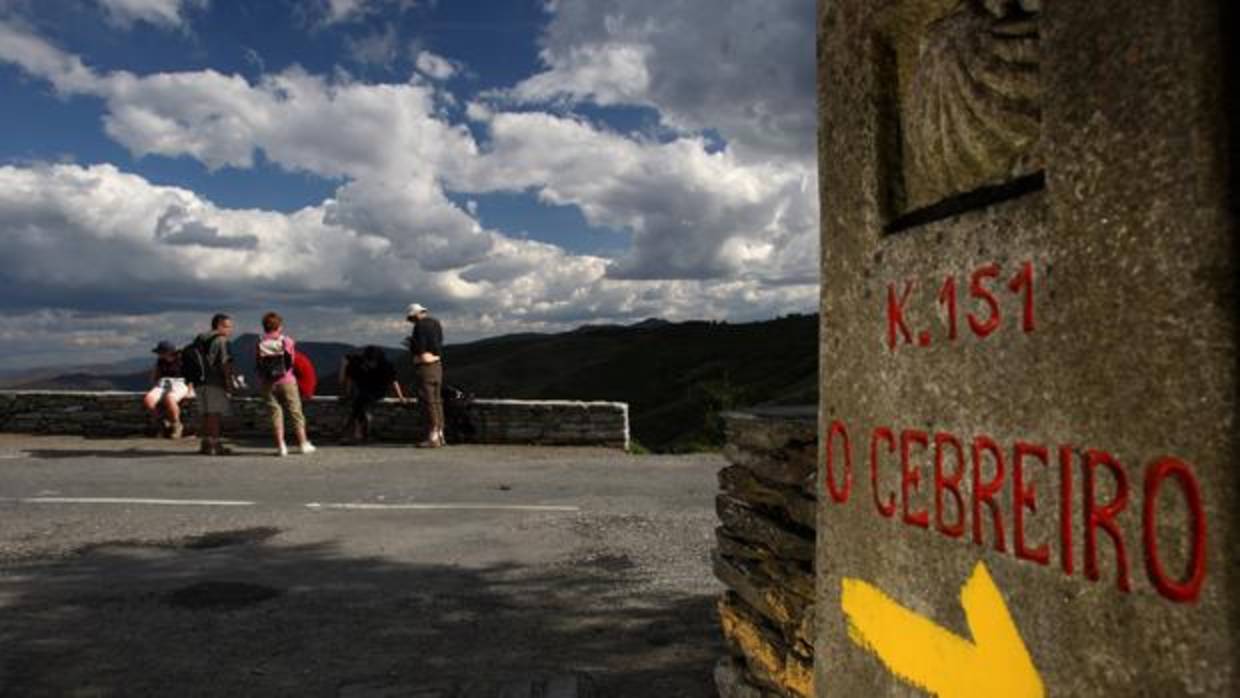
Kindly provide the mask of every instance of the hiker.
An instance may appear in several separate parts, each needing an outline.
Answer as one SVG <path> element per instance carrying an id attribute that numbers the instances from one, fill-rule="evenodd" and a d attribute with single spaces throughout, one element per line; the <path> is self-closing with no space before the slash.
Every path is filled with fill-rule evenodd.
<path id="1" fill-rule="evenodd" d="M 165 413 L 161 426 L 161 433 L 172 439 L 180 439 L 184 433 L 179 403 L 194 392 L 183 376 L 181 351 L 169 341 L 163 340 L 152 350 L 157 356 L 151 375 L 152 388 L 144 395 L 143 404 L 153 421 L 159 419 L 159 412 L 162 405 Z"/>
<path id="2" fill-rule="evenodd" d="M 276 312 L 267 312 L 262 319 L 263 334 L 257 345 L 256 370 L 260 385 L 260 393 L 269 409 L 278 456 L 288 456 L 288 451 L 285 440 L 284 411 L 288 412 L 293 424 L 301 454 L 312 454 L 317 448 L 307 439 L 306 426 L 296 377 L 293 371 L 295 347 L 294 340 L 283 333 L 283 319 Z"/>
<path id="3" fill-rule="evenodd" d="M 231 414 L 231 390 L 235 384 L 233 364 L 228 340 L 235 329 L 230 315 L 218 312 L 211 320 L 211 331 L 199 335 L 189 349 L 198 353 L 201 359 L 201 376 L 196 376 L 194 380 L 202 417 L 201 442 L 199 452 L 208 455 L 230 455 L 232 451 L 221 444 L 222 418 Z"/>
<path id="4" fill-rule="evenodd" d="M 443 349 L 443 330 L 438 320 L 430 316 L 427 308 L 414 302 L 407 308 L 406 320 L 414 325 L 408 343 L 415 369 L 418 399 L 422 406 L 428 427 L 426 439 L 416 445 L 425 448 L 435 448 L 445 446 L 444 433 L 444 415 L 441 391 L 443 379 L 442 357 Z"/>
<path id="5" fill-rule="evenodd" d="M 396 368 L 389 362 L 382 348 L 370 344 L 359 353 L 352 353 L 345 357 L 340 377 L 340 382 L 343 394 L 349 395 L 350 405 L 350 414 L 345 431 L 350 433 L 352 442 L 365 442 L 370 440 L 373 406 L 385 398 L 389 390 L 393 390 L 402 404 L 408 404 L 398 379 Z"/>

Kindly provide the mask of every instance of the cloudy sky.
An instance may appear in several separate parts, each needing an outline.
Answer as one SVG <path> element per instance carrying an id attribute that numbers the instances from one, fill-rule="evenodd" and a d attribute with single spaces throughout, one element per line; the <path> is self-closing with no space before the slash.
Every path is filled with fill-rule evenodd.
<path id="1" fill-rule="evenodd" d="M 814 2 L 803 0 L 0 0 L 0 362 L 0 368 L 139 357 L 160 337 L 186 342 L 214 310 L 230 311 L 248 330 L 266 308 L 282 311 L 298 338 L 396 344 L 408 330 L 401 316 L 408 302 L 420 301 L 444 320 L 449 342 L 519 331 L 557 331 L 586 323 L 639 321 L 644 318 L 752 320 L 814 310 L 817 300 L 817 221 L 814 103 Z"/>

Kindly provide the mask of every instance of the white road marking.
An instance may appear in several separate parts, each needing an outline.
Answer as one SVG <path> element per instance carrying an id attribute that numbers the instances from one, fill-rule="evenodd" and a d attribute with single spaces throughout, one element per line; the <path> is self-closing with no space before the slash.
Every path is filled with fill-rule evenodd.
<path id="1" fill-rule="evenodd" d="M 580 511 L 579 507 L 573 506 L 538 505 L 515 505 L 460 503 L 421 503 L 399 504 L 351 503 L 323 503 L 314 502 L 305 504 L 306 508 L 315 509 L 348 510 L 483 510 L 506 511 L 567 512 L 576 512 Z"/>
<path id="2" fill-rule="evenodd" d="M 10 500 L 28 504 L 124 504 L 174 506 L 201 506 L 242 507 L 255 506 L 256 502 L 246 501 L 214 500 L 187 500 L 136 498 L 124 498 L 102 497 L 95 498 L 57 497 L 35 497 Z"/>
<path id="3" fill-rule="evenodd" d="M 464 511 L 564 512 L 579 512 L 580 508 L 576 506 L 546 505 L 518 505 L 475 503 L 415 503 L 395 504 L 363 503 L 328 503 L 312 502 L 302 505 L 306 508 L 314 510 L 409 511 L 453 510 Z M 247 507 L 258 506 L 258 502 L 238 500 L 208 500 L 107 497 L 73 497 L 37 496 L 22 498 L 0 497 L 0 502 L 43 505 L 63 504 L 100 505 L 196 506 L 201 507 Z"/>

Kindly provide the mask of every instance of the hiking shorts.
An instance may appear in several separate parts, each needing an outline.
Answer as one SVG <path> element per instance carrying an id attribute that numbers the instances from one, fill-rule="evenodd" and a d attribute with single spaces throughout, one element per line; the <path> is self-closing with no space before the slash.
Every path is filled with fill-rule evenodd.
<path id="1" fill-rule="evenodd" d="M 169 398 L 175 403 L 179 403 L 192 392 L 190 387 L 183 378 L 175 378 L 167 377 L 160 379 L 158 384 L 147 393 L 145 397 L 147 403 L 157 405 L 162 404 L 165 399 Z"/>
<path id="2" fill-rule="evenodd" d="M 205 415 L 231 416 L 231 399 L 224 387 L 213 385 L 202 385 L 197 388 L 197 396 L 201 404 L 201 412 Z"/>
<path id="3" fill-rule="evenodd" d="M 300 395 L 295 381 L 273 384 L 267 383 L 263 384 L 261 394 L 269 410 L 273 430 L 278 430 L 284 426 L 284 411 L 286 410 L 295 428 L 303 429 L 306 423 L 302 408 Z"/>

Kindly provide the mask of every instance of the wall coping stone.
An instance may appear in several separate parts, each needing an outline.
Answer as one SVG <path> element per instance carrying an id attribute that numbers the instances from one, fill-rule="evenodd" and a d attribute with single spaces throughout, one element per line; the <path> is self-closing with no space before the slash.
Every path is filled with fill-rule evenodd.
<path id="1" fill-rule="evenodd" d="M 573 400 L 565 399 L 537 400 L 474 398 L 469 406 L 480 419 L 489 420 L 488 431 L 503 443 L 519 442 L 617 446 L 629 451 L 631 441 L 628 404 L 624 402 Z M 0 399 L 6 406 L 4 411 L 8 414 L 16 403 L 19 407 L 17 414 L 0 415 L 0 431 L 7 431 L 5 421 L 16 421 L 19 426 L 51 410 L 61 413 L 86 413 L 90 405 L 99 405 L 100 416 L 113 413 L 118 401 L 132 401 L 137 404 L 146 391 L 20 390 L 0 390 Z M 315 396 L 307 401 L 317 409 L 332 409 L 340 403 L 339 396 Z M 233 396 L 233 402 L 251 407 L 262 403 L 262 398 L 254 394 L 244 393 Z M 380 402 L 387 408 L 396 408 L 400 403 L 396 398 L 386 398 Z M 30 399 L 34 403 L 28 413 L 19 408 L 23 399 Z M 64 400 L 80 399 L 83 404 L 64 406 Z M 49 404 L 38 401 L 49 398 L 56 399 Z M 411 395 L 410 400 L 416 403 L 416 397 Z M 195 400 L 191 399 L 186 404 L 193 405 Z"/>
<path id="2" fill-rule="evenodd" d="M 750 408 L 725 412 L 720 416 L 727 421 L 750 421 L 754 420 L 769 421 L 784 421 L 801 422 L 808 421 L 817 424 L 818 414 L 818 405 L 795 405 L 793 406 L 770 406 Z"/>

